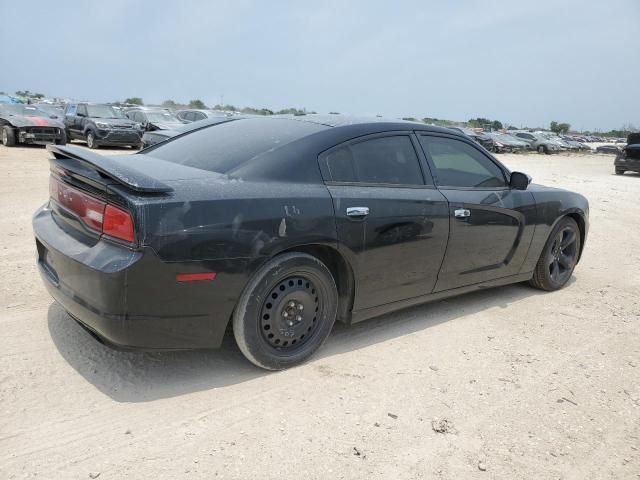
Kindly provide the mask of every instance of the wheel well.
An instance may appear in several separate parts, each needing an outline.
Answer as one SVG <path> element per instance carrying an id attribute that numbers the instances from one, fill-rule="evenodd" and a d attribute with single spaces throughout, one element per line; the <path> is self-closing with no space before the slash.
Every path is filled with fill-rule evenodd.
<path id="1" fill-rule="evenodd" d="M 574 219 L 578 225 L 580 232 L 580 250 L 578 259 L 579 261 L 584 247 L 585 235 L 585 231 L 586 227 L 584 218 L 580 214 L 576 213 L 570 213 L 565 216 Z"/>
<path id="2" fill-rule="evenodd" d="M 338 292 L 338 301 L 337 320 L 346 323 L 350 323 L 354 297 L 355 287 L 353 271 L 350 265 L 336 249 L 325 245 L 312 244 L 293 247 L 278 254 L 294 252 L 306 253 L 315 257 L 322 261 L 332 273 Z"/>

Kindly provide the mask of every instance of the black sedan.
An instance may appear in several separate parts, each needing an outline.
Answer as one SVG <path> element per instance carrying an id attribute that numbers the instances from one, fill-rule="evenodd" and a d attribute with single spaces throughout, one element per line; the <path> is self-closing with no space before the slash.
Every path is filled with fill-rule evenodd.
<path id="1" fill-rule="evenodd" d="M 588 230 L 588 201 L 577 193 L 531 184 L 527 174 L 512 172 L 469 138 L 446 129 L 411 123 L 309 116 L 288 118 L 248 118 L 228 121 L 180 136 L 131 156 L 104 156 L 76 147 L 51 147 L 50 199 L 33 217 L 39 270 L 50 293 L 75 319 L 104 342 L 117 347 L 141 349 L 181 349 L 218 347 L 230 321 L 241 352 L 254 364 L 267 369 L 281 369 L 301 363 L 322 345 L 336 320 L 350 324 L 397 309 L 484 288 L 526 281 L 547 292 L 565 286 L 580 258 Z"/>

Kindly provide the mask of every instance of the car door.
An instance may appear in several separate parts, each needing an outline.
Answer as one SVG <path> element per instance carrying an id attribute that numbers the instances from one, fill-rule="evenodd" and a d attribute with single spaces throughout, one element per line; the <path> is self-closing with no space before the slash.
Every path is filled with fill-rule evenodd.
<path id="1" fill-rule="evenodd" d="M 88 110 L 86 104 L 78 104 L 77 109 L 77 113 L 73 123 L 76 134 L 78 138 L 84 138 L 84 129 L 86 124 L 88 120 Z"/>
<path id="2" fill-rule="evenodd" d="M 447 249 L 434 292 L 456 288 L 518 274 L 523 263 L 530 244 L 535 226 L 535 201 L 531 192 L 509 188 L 509 172 L 484 151 L 466 139 L 436 134 L 418 134 L 419 141 L 425 152 L 439 190 L 449 201 L 450 232 Z"/>
<path id="3" fill-rule="evenodd" d="M 77 129 L 75 125 L 77 118 L 77 105 L 73 104 L 69 104 L 65 111 L 64 123 L 68 133 L 70 139 L 77 138 Z"/>
<path id="4" fill-rule="evenodd" d="M 410 132 L 393 132 L 358 138 L 328 150 L 320 156 L 321 169 L 333 200 L 339 248 L 348 259 L 354 271 L 355 285 L 354 311 L 360 310 L 430 293 L 435 285 L 438 271 L 444 255 L 449 229 L 447 200 L 434 186 L 426 169 L 426 163 L 415 138 Z"/>

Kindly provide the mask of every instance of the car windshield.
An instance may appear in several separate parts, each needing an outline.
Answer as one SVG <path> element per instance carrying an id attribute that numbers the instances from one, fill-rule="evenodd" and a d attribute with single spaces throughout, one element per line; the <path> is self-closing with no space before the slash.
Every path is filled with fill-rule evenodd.
<path id="1" fill-rule="evenodd" d="M 324 125 L 308 122 L 284 119 L 252 118 L 235 120 L 200 129 L 148 150 L 145 154 L 174 163 L 219 173 L 226 173 L 258 155 L 272 151 L 279 147 L 303 137 L 328 128 Z"/>
<path id="2" fill-rule="evenodd" d="M 169 112 L 148 112 L 146 113 L 148 121 L 152 122 L 167 123 L 182 123 L 175 115 Z"/>
<path id="3" fill-rule="evenodd" d="M 63 110 L 62 108 L 51 105 L 37 105 L 37 107 L 36 108 L 50 115 L 54 115 L 61 116 L 63 115 Z"/>
<path id="4" fill-rule="evenodd" d="M 501 140 L 506 142 L 521 141 L 508 134 L 496 134 L 495 137 L 499 140 Z"/>
<path id="5" fill-rule="evenodd" d="M 95 118 L 107 118 L 111 119 L 120 118 L 124 118 L 123 113 L 109 105 L 87 105 L 88 116 Z"/>
<path id="6" fill-rule="evenodd" d="M 7 115 L 34 116 L 48 116 L 47 113 L 35 107 L 27 105 L 19 104 L 5 104 L 0 106 L 0 113 Z"/>

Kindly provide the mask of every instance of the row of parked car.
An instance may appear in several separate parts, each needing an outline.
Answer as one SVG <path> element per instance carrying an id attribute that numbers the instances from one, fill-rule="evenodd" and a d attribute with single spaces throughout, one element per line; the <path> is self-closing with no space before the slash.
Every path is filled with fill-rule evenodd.
<path id="1" fill-rule="evenodd" d="M 64 144 L 74 140 L 85 141 L 88 147 L 94 149 L 104 146 L 127 146 L 135 148 L 145 148 L 182 133 L 226 120 L 233 113 L 202 109 L 186 109 L 173 112 L 168 109 L 157 107 L 132 106 L 125 108 L 109 104 L 78 102 L 64 105 L 0 103 L 0 135 L 3 145 L 10 146 L 20 143 L 49 143 Z M 565 151 L 592 151 L 587 142 L 604 140 L 597 137 L 558 135 L 552 132 L 538 131 L 510 130 L 506 132 L 485 132 L 463 127 L 450 127 L 470 137 L 490 151 L 496 153 L 534 151 L 545 154 L 559 153 Z M 596 152 L 617 154 L 622 150 L 613 144 L 596 147 Z"/>
<path id="2" fill-rule="evenodd" d="M 53 143 L 63 145 L 74 140 L 84 141 L 89 148 L 95 149 L 101 146 L 118 146 L 140 148 L 151 145 L 183 132 L 213 123 L 225 120 L 230 114 L 226 112 L 200 109 L 187 109 L 174 112 L 167 109 L 150 107 L 140 107 L 122 108 L 109 104 L 81 102 L 67 104 L 63 106 L 47 104 L 0 103 L 0 126 L 2 143 L 6 146 L 12 146 L 20 143 L 33 144 L 42 144 Z"/>
<path id="3" fill-rule="evenodd" d="M 582 142 L 576 137 L 565 135 L 560 135 L 550 132 L 540 131 L 532 132 L 528 131 L 510 130 L 507 132 L 479 132 L 470 128 L 458 127 L 451 127 L 452 129 L 465 134 L 470 137 L 490 151 L 496 153 L 514 153 L 532 150 L 542 154 L 548 154 L 557 153 L 565 151 L 591 151 L 591 147 L 586 142 L 586 138 Z"/>

